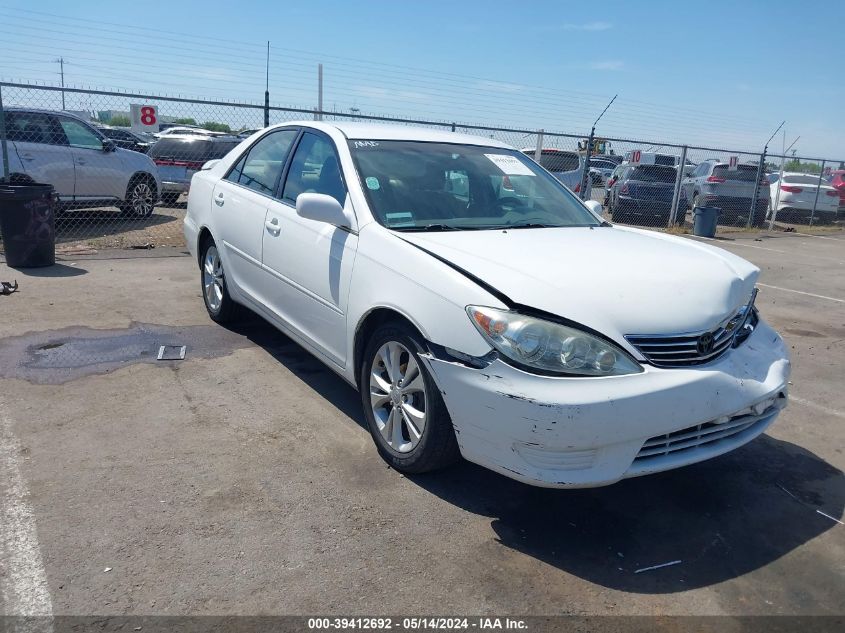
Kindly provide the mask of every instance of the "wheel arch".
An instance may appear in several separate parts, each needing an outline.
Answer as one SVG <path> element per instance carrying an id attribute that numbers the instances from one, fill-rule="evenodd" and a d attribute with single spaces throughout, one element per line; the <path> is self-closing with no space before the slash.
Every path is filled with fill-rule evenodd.
<path id="1" fill-rule="evenodd" d="M 368 341 L 377 328 L 386 323 L 397 322 L 406 325 L 416 331 L 424 341 L 428 340 L 424 333 L 423 329 L 406 314 L 394 307 L 384 306 L 379 306 L 371 309 L 359 319 L 355 332 L 353 346 L 353 370 L 356 387 L 361 388 L 361 366 L 363 354 Z"/>
<path id="2" fill-rule="evenodd" d="M 148 172 L 139 170 L 133 173 L 127 181 L 126 196 L 128 199 L 128 193 L 131 186 L 135 183 L 142 179 L 147 180 L 153 188 L 154 194 L 157 198 L 160 193 L 159 191 L 158 182 L 154 175 Z"/>

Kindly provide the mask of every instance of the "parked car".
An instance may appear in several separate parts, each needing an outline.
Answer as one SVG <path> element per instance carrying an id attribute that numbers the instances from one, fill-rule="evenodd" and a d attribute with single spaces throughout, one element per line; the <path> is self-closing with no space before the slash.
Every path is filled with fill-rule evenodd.
<path id="1" fill-rule="evenodd" d="M 85 121 L 67 113 L 17 108 L 5 108 L 5 121 L 9 146 L 10 174 L 13 180 L 46 183 L 54 187 L 63 208 L 86 208 L 115 205 L 124 213 L 142 216 L 150 216 L 162 190 L 157 168 L 148 156 L 120 148 Z"/>
<path id="2" fill-rule="evenodd" d="M 192 176 L 207 162 L 224 157 L 228 152 L 239 144 L 242 139 L 230 136 L 217 136 L 213 137 L 186 135 L 168 135 L 159 139 L 147 153 L 158 167 L 162 190 L 161 197 L 163 204 L 171 206 L 177 203 L 180 195 L 188 191 Z"/>
<path id="3" fill-rule="evenodd" d="M 172 126 L 152 135 L 158 139 L 168 136 L 178 135 L 179 136 L 225 136 L 225 133 L 209 130 L 202 128 L 190 126 Z"/>
<path id="4" fill-rule="evenodd" d="M 615 226 L 601 220 L 597 201 L 583 201 L 523 153 L 492 139 L 421 128 L 304 121 L 275 125 L 193 176 L 184 223 L 186 242 L 198 265 L 200 287 L 209 316 L 220 324 L 236 320 L 245 306 L 264 317 L 360 391 L 365 420 L 379 452 L 395 469 L 412 474 L 445 466 L 460 455 L 509 477 L 547 487 L 589 487 L 679 467 L 733 450 L 764 432 L 786 404 L 790 364 L 784 343 L 754 308 L 759 269 L 734 254 L 675 236 Z"/>
<path id="5" fill-rule="evenodd" d="M 666 226 L 669 220 L 677 175 L 677 168 L 660 165 L 648 164 L 633 165 L 627 164 L 621 166 L 613 181 L 608 197 L 608 210 L 615 222 L 638 224 L 648 226 Z M 687 200 L 681 195 L 675 217 L 675 222 L 684 222 L 687 206 Z"/>
<path id="6" fill-rule="evenodd" d="M 557 179 L 576 193 L 580 193 L 584 164 L 584 158 L 576 152 L 551 148 L 546 148 L 541 151 L 540 165 L 554 175 Z M 535 155 L 535 149 L 526 148 L 521 151 L 532 159 Z M 587 199 L 592 195 L 592 179 L 588 179 L 587 188 L 588 186 Z"/>
<path id="7" fill-rule="evenodd" d="M 686 199 L 691 207 L 715 206 L 722 209 L 722 219 L 731 220 L 738 224 L 745 225 L 751 213 L 751 207 L 758 167 L 752 164 L 738 164 L 736 170 L 730 170 L 728 164 L 714 159 L 708 159 L 699 164 L 689 177 L 682 180 L 682 187 L 685 193 Z M 769 201 L 769 179 L 763 176 L 760 183 L 752 224 L 758 227 L 764 225 Z"/>
<path id="8" fill-rule="evenodd" d="M 647 164 L 669 166 L 674 166 L 678 165 L 680 161 L 679 157 L 671 154 L 666 154 L 651 152 L 641 152 L 640 160 L 640 164 Z M 630 163 L 632 158 L 633 151 L 627 151 L 624 156 L 624 163 Z"/>
<path id="9" fill-rule="evenodd" d="M 838 192 L 839 198 L 838 217 L 845 215 L 845 170 L 836 170 L 831 172 L 829 184 Z"/>
<path id="10" fill-rule="evenodd" d="M 605 159 L 600 157 L 592 157 L 590 161 L 590 172 L 593 177 L 593 186 L 603 187 L 606 183 L 618 165 L 614 162 Z"/>
<path id="11" fill-rule="evenodd" d="M 146 153 L 156 140 L 156 138 L 143 132 L 135 132 L 122 128 L 103 125 L 99 125 L 95 127 L 107 138 L 113 141 L 116 146 L 120 148 L 143 153 Z"/>
<path id="12" fill-rule="evenodd" d="M 779 180 L 770 184 L 770 200 L 773 209 L 776 205 L 778 218 L 782 220 L 808 221 L 815 206 L 814 222 L 821 223 L 832 222 L 836 219 L 840 201 L 840 194 L 834 186 L 828 184 L 820 176 L 816 175 L 792 172 L 785 172 Z"/>

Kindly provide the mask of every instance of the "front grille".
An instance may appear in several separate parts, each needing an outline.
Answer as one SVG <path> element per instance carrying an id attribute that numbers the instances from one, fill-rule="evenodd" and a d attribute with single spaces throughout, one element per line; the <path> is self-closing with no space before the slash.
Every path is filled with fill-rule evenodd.
<path id="1" fill-rule="evenodd" d="M 699 447 L 712 445 L 718 442 L 726 440 L 758 425 L 762 426 L 768 423 L 771 416 L 785 405 L 786 399 L 785 395 L 779 394 L 773 403 L 760 413 L 752 411 L 730 417 L 727 421 L 719 423 L 714 421 L 708 422 L 669 433 L 653 437 L 646 441 L 635 458 L 634 462 L 691 450 Z"/>
<path id="2" fill-rule="evenodd" d="M 745 340 L 757 323 L 757 316 L 752 302 L 711 332 L 683 335 L 629 335 L 625 337 L 652 365 L 665 368 L 684 367 L 700 365 L 716 360 L 730 349 Z M 710 337 L 709 343 L 702 338 Z M 750 314 L 750 318 L 746 320 L 746 314 Z"/>

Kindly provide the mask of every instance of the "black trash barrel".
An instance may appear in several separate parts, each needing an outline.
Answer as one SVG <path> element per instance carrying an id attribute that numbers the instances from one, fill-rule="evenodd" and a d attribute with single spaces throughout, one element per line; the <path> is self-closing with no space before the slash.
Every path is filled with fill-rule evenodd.
<path id="1" fill-rule="evenodd" d="M 721 213 L 721 208 L 717 207 L 695 207 L 693 211 L 693 235 L 712 238 L 715 236 L 719 217 Z"/>
<path id="2" fill-rule="evenodd" d="M 12 184 L 0 183 L 0 234 L 5 252 L 6 264 L 10 267 L 19 268 L 52 266 L 55 262 L 55 226 L 54 213 L 55 195 L 52 185 L 34 183 L 26 184 Z"/>

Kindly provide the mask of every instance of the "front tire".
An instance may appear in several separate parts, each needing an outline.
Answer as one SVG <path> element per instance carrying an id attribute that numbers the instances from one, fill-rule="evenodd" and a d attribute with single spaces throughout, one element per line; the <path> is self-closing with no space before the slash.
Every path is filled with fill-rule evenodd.
<path id="1" fill-rule="evenodd" d="M 421 338 L 411 327 L 400 323 L 389 323 L 378 328 L 367 343 L 363 356 L 359 383 L 365 417 L 371 434 L 381 456 L 395 469 L 408 474 L 427 472 L 448 466 L 460 456 L 451 419 L 440 392 L 419 356 L 419 352 L 424 349 Z"/>
<path id="2" fill-rule="evenodd" d="M 239 315 L 239 306 L 231 298 L 228 291 L 223 265 L 219 252 L 213 240 L 208 239 L 203 243 L 200 260 L 201 264 L 200 277 L 202 293 L 207 312 L 212 320 L 221 324 L 230 323 L 236 320 Z"/>
<path id="3" fill-rule="evenodd" d="M 153 212 L 157 198 L 156 185 L 151 176 L 144 175 L 133 177 L 128 186 L 125 199 L 119 206 L 122 214 L 145 218 L 151 216 Z"/>

